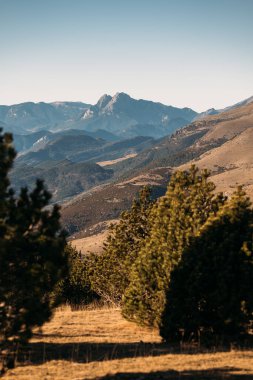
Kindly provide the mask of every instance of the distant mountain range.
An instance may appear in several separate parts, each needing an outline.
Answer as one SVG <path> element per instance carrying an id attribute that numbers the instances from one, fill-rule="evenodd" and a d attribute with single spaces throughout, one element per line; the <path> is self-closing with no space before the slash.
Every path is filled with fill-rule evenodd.
<path id="1" fill-rule="evenodd" d="M 34 103 L 30 102 L 9 106 L 0 106 L 0 120 L 4 125 L 5 129 L 17 134 L 25 134 L 45 129 L 52 132 L 70 129 L 78 129 L 90 132 L 95 132 L 98 130 L 104 130 L 112 133 L 120 138 L 129 138 L 143 135 L 158 138 L 174 132 L 177 129 L 191 122 L 198 114 L 190 108 L 182 108 L 182 109 L 145 100 L 137 100 L 124 93 L 118 93 L 112 97 L 109 95 L 103 95 L 95 105 L 90 105 L 79 102 L 74 102 Z"/>
<path id="2" fill-rule="evenodd" d="M 189 108 L 182 108 L 182 109 L 145 100 L 136 100 L 124 93 L 118 93 L 112 97 L 109 95 L 103 95 L 99 100 L 96 105 L 92 106 L 86 110 L 79 121 L 79 125 L 86 130 L 93 131 L 98 128 L 107 130 L 121 137 L 132 137 L 140 135 L 151 136 L 157 138 L 164 136 L 189 123 L 197 116 L 196 112 Z"/>
<path id="3" fill-rule="evenodd" d="M 253 137 L 248 129 L 252 127 L 253 115 L 253 97 L 221 110 L 211 109 L 199 114 L 188 108 L 178 108 L 144 100 L 136 100 L 123 93 L 118 93 L 113 96 L 103 95 L 95 106 L 78 102 L 27 103 L 11 106 L 0 106 L 0 127 L 14 132 L 14 142 L 18 155 L 11 175 L 14 188 L 26 185 L 32 187 L 37 177 L 44 179 L 53 195 L 53 201 L 63 201 L 97 186 L 131 180 L 135 176 L 142 175 L 158 168 L 165 168 L 168 174 L 172 168 L 186 165 L 193 160 L 197 160 L 201 166 L 207 166 L 220 175 L 228 170 L 237 165 L 229 152 L 230 141 L 235 138 L 235 144 L 231 148 L 239 158 L 238 148 L 249 152 L 247 158 L 250 168 L 250 145 Z M 221 164 L 225 154 L 227 160 L 233 162 L 230 166 Z M 220 163 L 215 161 L 216 148 Z M 168 178 L 160 179 L 164 186 Z M 238 137 L 242 132 L 246 133 L 242 139 Z M 213 152 L 209 159 L 205 158 L 209 152 Z M 245 143 L 247 135 L 249 140 L 247 147 Z M 117 214 L 117 204 L 113 213 Z M 216 163 L 212 166 L 211 161 Z"/>
<path id="4" fill-rule="evenodd" d="M 0 105 L 0 124 L 2 121 L 5 125 L 5 129 L 18 134 L 22 134 L 40 130 L 43 129 L 54 130 L 68 122 L 70 123 L 82 116 L 84 111 L 90 107 L 90 105 L 79 102 L 61 102 L 47 103 L 41 102 L 39 103 L 28 102 L 9 106 Z"/>
<path id="5" fill-rule="evenodd" d="M 0 126 L 14 134 L 14 144 L 18 154 L 12 174 L 13 187 L 17 189 L 21 186 L 27 185 L 32 187 L 37 177 L 44 178 L 53 196 L 53 201 L 60 201 L 85 191 L 97 185 L 110 181 L 114 178 L 114 170 L 96 164 L 111 161 L 120 160 L 126 157 L 132 157 L 149 148 L 154 144 L 154 139 L 163 137 L 190 123 L 199 114 L 188 108 L 182 109 L 145 100 L 136 100 L 124 93 L 118 93 L 113 96 L 103 95 L 95 105 L 75 102 L 34 103 L 30 102 L 9 106 L 0 106 Z"/>

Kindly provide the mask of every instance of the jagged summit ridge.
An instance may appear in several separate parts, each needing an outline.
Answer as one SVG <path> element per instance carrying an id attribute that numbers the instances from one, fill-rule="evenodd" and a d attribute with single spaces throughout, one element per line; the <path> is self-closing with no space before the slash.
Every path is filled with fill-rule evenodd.
<path id="1" fill-rule="evenodd" d="M 112 96 L 105 94 L 103 95 L 102 95 L 95 106 L 99 108 L 100 109 L 104 108 L 112 99 Z"/>
<path id="2" fill-rule="evenodd" d="M 161 137 L 167 134 L 173 133 L 177 129 L 191 122 L 197 113 L 189 108 L 179 108 L 162 104 L 147 100 L 139 99 L 135 99 L 123 92 L 117 92 L 113 97 L 105 93 L 94 106 L 92 106 L 85 111 L 81 118 L 83 129 L 91 131 L 100 128 L 104 129 L 122 136 L 123 133 L 125 137 L 131 137 L 141 135 L 156 137 Z"/>

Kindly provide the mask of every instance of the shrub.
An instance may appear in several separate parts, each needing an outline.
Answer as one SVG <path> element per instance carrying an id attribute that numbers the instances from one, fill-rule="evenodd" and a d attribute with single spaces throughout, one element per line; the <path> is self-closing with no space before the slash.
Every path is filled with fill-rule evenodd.
<path id="1" fill-rule="evenodd" d="M 122 312 L 124 317 L 135 322 L 152 326 L 158 326 L 165 305 L 166 293 L 169 287 L 171 273 L 174 268 L 180 261 L 183 250 L 189 243 L 191 237 L 196 235 L 209 216 L 216 213 L 221 205 L 225 202 L 225 198 L 222 194 L 214 195 L 215 184 L 208 181 L 209 173 L 207 170 L 201 172 L 193 165 L 189 171 L 178 171 L 174 173 L 170 180 L 166 194 L 160 198 L 157 204 L 153 209 L 150 215 L 150 219 L 151 231 L 139 253 L 130 273 L 130 282 L 123 298 L 123 307 Z"/>
<path id="2" fill-rule="evenodd" d="M 208 335 L 212 339 L 229 339 L 241 333 L 246 333 L 253 319 L 253 295 L 252 290 L 253 268 L 253 249 L 252 245 L 253 229 L 253 213 L 251 209 L 249 200 L 240 188 L 227 204 L 218 211 L 217 215 L 211 216 L 193 239 L 184 252 L 180 264 L 172 273 L 170 289 L 167 294 L 167 300 L 166 307 L 161 320 L 160 331 L 162 337 L 166 340 L 195 340 L 200 337 L 206 340 Z"/>

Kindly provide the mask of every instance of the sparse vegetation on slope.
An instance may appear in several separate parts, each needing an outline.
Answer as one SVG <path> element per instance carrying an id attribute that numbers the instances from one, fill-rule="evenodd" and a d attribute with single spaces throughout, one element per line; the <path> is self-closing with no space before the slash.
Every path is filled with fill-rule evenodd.
<path id="1" fill-rule="evenodd" d="M 92 235 L 99 232 L 103 229 L 103 222 L 114 219 L 119 218 L 121 212 L 130 208 L 133 200 L 143 186 L 150 186 L 152 190 L 152 197 L 156 198 L 164 194 L 171 172 L 171 168 L 159 168 L 151 170 L 147 173 L 131 179 L 127 181 L 120 181 L 116 183 L 97 187 L 86 193 L 78 196 L 67 203 L 62 208 L 62 222 L 72 239 L 77 238 L 81 238 Z"/>

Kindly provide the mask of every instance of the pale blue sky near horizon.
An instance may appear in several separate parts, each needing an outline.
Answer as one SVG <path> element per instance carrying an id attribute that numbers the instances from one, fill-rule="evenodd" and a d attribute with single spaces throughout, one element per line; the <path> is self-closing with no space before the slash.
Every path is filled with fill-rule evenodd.
<path id="1" fill-rule="evenodd" d="M 203 111 L 211 107 L 220 108 L 230 105 L 253 95 L 253 0 L 84 0 L 0 0 L 0 104 L 13 104 L 28 101 L 81 101 L 89 103 L 96 103 L 99 97 L 105 93 L 113 95 L 117 92 L 125 92 L 134 97 L 152 100 L 179 107 L 190 107 L 198 111 Z"/>

